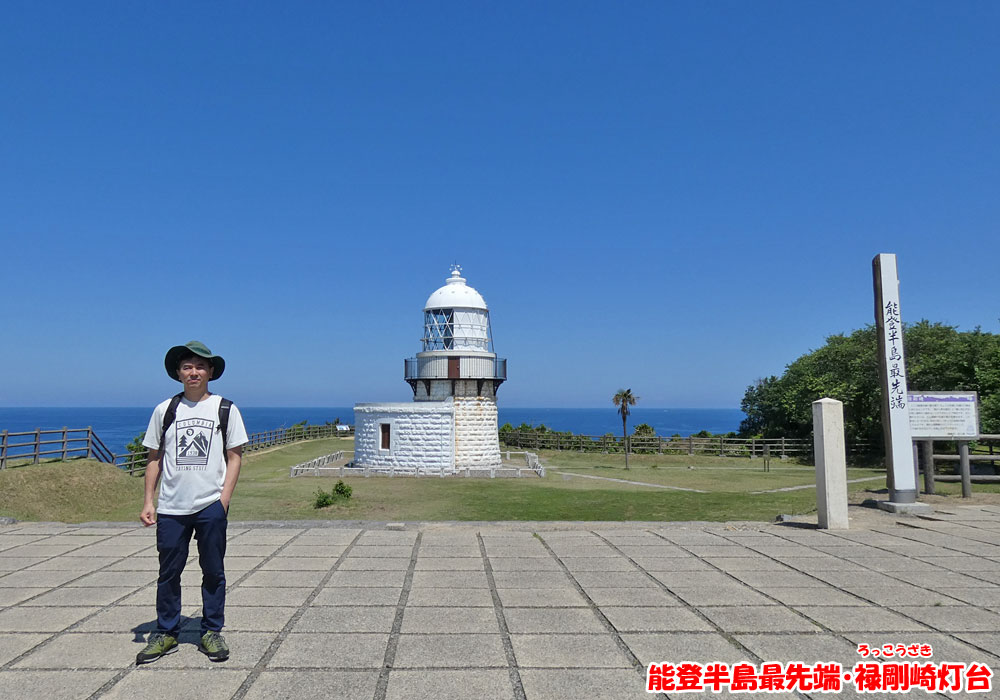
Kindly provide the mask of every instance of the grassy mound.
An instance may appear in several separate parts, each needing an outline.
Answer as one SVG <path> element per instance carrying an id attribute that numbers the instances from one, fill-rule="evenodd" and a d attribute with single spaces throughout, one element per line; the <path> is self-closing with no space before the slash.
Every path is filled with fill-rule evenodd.
<path id="1" fill-rule="evenodd" d="M 19 520 L 52 521 L 71 523 L 90 521 L 137 521 L 143 498 L 143 479 L 129 475 L 112 465 L 90 460 L 73 460 L 8 469 L 0 471 L 0 515 L 10 516 Z"/>

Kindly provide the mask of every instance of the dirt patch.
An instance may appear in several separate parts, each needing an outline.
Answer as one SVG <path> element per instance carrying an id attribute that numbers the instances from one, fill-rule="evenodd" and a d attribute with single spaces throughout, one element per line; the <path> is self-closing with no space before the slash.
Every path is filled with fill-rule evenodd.
<path id="1" fill-rule="evenodd" d="M 933 506 L 969 506 L 992 505 L 1000 504 L 1000 493 L 990 492 L 978 492 L 974 490 L 971 497 L 966 499 L 957 494 L 937 494 L 933 495 L 921 493 L 918 497 L 919 503 L 926 503 Z M 859 505 L 864 502 L 872 500 L 879 501 L 888 501 L 888 491 L 885 489 L 854 492 L 849 494 L 849 505 Z"/>

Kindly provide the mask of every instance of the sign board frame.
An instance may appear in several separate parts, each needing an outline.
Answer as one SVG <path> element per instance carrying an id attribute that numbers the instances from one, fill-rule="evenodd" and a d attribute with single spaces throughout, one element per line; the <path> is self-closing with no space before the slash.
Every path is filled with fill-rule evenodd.
<path id="1" fill-rule="evenodd" d="M 937 440 L 958 441 L 977 440 L 980 436 L 980 421 L 978 401 L 978 393 L 974 391 L 957 391 L 953 392 L 931 391 L 916 391 L 910 390 L 907 394 L 907 402 L 909 406 L 910 427 L 912 439 L 917 440 Z M 932 434 L 926 433 L 921 433 L 919 427 L 914 427 L 914 407 L 918 415 L 925 412 L 923 408 L 936 403 L 959 404 L 971 404 L 974 417 L 975 433 L 971 434 L 967 431 L 963 432 L 962 427 L 952 421 L 953 430 L 943 430 Z"/>

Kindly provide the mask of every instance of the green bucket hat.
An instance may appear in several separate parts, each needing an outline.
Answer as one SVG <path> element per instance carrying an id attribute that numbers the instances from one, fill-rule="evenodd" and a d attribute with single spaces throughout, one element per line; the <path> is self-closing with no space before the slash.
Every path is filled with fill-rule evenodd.
<path id="1" fill-rule="evenodd" d="M 174 346 L 166 353 L 164 364 L 168 375 L 176 381 L 180 381 L 178 374 L 178 367 L 181 357 L 189 354 L 193 354 L 204 358 L 210 362 L 214 370 L 212 380 L 218 380 L 222 375 L 225 368 L 225 361 L 221 356 L 215 355 L 200 341 L 191 341 L 184 345 Z"/>

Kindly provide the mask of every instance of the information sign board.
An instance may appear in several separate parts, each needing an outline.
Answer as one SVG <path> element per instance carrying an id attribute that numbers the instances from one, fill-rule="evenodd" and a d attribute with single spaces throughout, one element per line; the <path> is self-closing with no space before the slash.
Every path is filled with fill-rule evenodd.
<path id="1" fill-rule="evenodd" d="M 907 397 L 911 438 L 918 439 L 973 440 L 979 437 L 978 403 L 976 392 L 908 392 Z"/>

